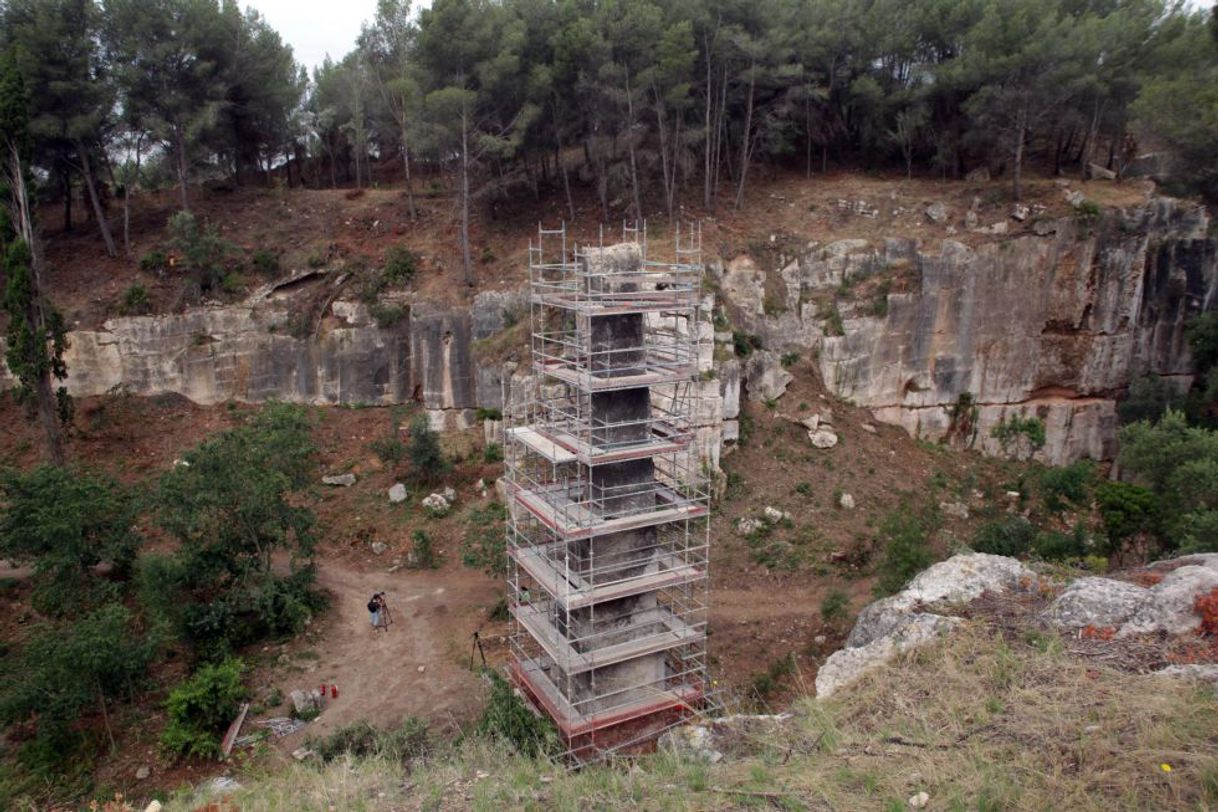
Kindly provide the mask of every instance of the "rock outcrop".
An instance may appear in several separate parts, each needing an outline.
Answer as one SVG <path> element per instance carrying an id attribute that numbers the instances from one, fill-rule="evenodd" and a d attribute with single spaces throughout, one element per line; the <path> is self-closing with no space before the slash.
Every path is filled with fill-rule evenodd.
<path id="1" fill-rule="evenodd" d="M 913 435 L 1001 451 L 990 430 L 1013 415 L 1035 416 L 1044 422 L 1048 441 L 1036 458 L 1060 464 L 1082 457 L 1110 459 L 1115 447 L 1115 399 L 1138 375 L 1152 374 L 1186 386 L 1193 370 L 1182 327 L 1189 318 L 1213 307 L 1218 281 L 1218 242 L 1208 235 L 1209 220 L 1204 208 L 1163 197 L 1124 211 L 1107 212 L 1098 222 L 1068 218 L 1051 222 L 1054 228 L 1029 228 L 1017 235 L 971 248 L 948 238 L 933 252 L 908 239 L 852 240 L 810 245 L 776 269 L 760 269 L 747 256 L 734 259 L 723 272 L 719 285 L 737 323 L 773 351 L 819 347 L 819 364 L 826 385 L 842 397 L 873 410 L 878 419 L 903 426 Z"/>
<path id="2" fill-rule="evenodd" d="M 965 604 L 988 592 L 998 593 L 1031 588 L 1037 584 L 1037 576 L 1019 561 L 1006 557 L 977 553 L 959 554 L 932 566 L 918 575 L 899 593 L 868 605 L 860 614 L 843 648 L 833 654 L 821 666 L 816 677 L 816 689 L 818 697 L 826 697 L 859 678 L 867 671 L 890 660 L 903 651 L 934 639 L 959 625 L 960 619 L 929 611 L 938 606 Z"/>

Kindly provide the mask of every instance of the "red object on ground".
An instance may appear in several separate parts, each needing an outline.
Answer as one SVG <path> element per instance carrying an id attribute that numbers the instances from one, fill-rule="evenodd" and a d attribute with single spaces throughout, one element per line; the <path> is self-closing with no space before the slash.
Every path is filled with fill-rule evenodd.
<path id="1" fill-rule="evenodd" d="M 338 692 L 337 686 L 332 684 L 330 687 L 331 697 L 333 698 L 337 698 Z"/>

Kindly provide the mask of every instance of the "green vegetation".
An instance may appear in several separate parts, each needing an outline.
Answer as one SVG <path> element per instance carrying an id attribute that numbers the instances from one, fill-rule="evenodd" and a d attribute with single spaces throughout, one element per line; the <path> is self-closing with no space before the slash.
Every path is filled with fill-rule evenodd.
<path id="1" fill-rule="evenodd" d="M 762 342 L 760 337 L 756 335 L 733 329 L 732 334 L 733 348 L 736 355 L 741 358 L 748 357 L 755 350 L 762 349 Z"/>
<path id="2" fill-rule="evenodd" d="M 829 625 L 843 622 L 849 617 L 850 601 L 848 594 L 839 588 L 833 588 L 827 594 L 820 604 L 820 612 L 822 620 Z"/>
<path id="3" fill-rule="evenodd" d="M 877 580 L 874 590 L 877 597 L 893 594 L 902 589 L 911 578 L 934 562 L 935 558 L 929 546 L 929 537 L 938 528 L 941 521 L 937 511 L 929 506 L 916 510 L 906 503 L 888 513 L 881 522 L 878 529 L 883 552 L 877 568 Z"/>
<path id="4" fill-rule="evenodd" d="M 421 529 L 415 529 L 411 535 L 413 544 L 410 559 L 410 567 L 417 569 L 437 569 L 441 563 L 441 558 L 430 535 Z"/>
<path id="5" fill-rule="evenodd" d="M 323 739 L 308 738 L 305 745 L 324 762 L 330 762 L 342 756 L 354 758 L 377 758 L 392 762 L 405 763 L 427 754 L 432 747 L 425 722 L 413 716 L 407 718 L 399 727 L 388 730 L 381 730 L 362 719 L 335 731 Z"/>
<path id="6" fill-rule="evenodd" d="M 493 501 L 484 508 L 471 508 L 468 518 L 469 522 L 461 547 L 461 556 L 463 564 L 468 567 L 484 569 L 492 577 L 501 577 L 506 573 L 507 559 L 505 546 L 507 510 L 500 502 Z"/>
<path id="7" fill-rule="evenodd" d="M 252 254 L 251 261 L 255 269 L 260 273 L 266 276 L 275 276 L 280 270 L 280 263 L 278 255 L 267 249 L 258 249 Z"/>
<path id="8" fill-rule="evenodd" d="M 118 308 L 120 315 L 129 316 L 147 314 L 151 309 L 151 299 L 148 289 L 141 284 L 135 282 L 125 290 Z"/>
<path id="9" fill-rule="evenodd" d="M 221 289 L 229 272 L 227 265 L 229 260 L 236 252 L 236 247 L 230 242 L 222 238 L 214 224 L 206 223 L 201 225 L 193 214 L 188 211 L 180 211 L 171 217 L 168 224 L 169 243 L 179 260 L 177 267 L 188 276 L 199 292 L 213 292 Z"/>
<path id="10" fill-rule="evenodd" d="M 504 742 L 517 753 L 527 758 L 549 755 L 558 752 L 558 735 L 551 723 L 527 708 L 509 683 L 495 671 L 485 671 L 491 687 L 486 706 L 473 729 L 477 735 Z"/>
<path id="11" fill-rule="evenodd" d="M 171 690 L 166 703 L 169 721 L 161 737 L 161 743 L 170 753 L 199 757 L 213 758 L 220 754 L 220 736 L 238 712 L 239 704 L 247 695 L 242 683 L 243 663 L 236 659 L 227 659 L 221 662 L 204 665 L 190 677 Z"/>
<path id="12" fill-rule="evenodd" d="M 972 543 L 972 548 L 978 552 L 1014 557 L 1024 555 L 1031 547 L 1036 534 L 1036 528 L 1031 522 L 1021 516 L 1012 516 L 989 522 L 981 526 L 975 534 Z"/>
<path id="13" fill-rule="evenodd" d="M 437 433 L 431 429 L 426 414 L 417 414 L 411 422 L 406 453 L 412 468 L 412 473 L 416 480 L 422 483 L 433 483 L 452 466 L 442 453 Z"/>
<path id="14" fill-rule="evenodd" d="M 418 259 L 412 251 L 402 246 L 393 246 L 386 252 L 381 275 L 387 285 L 394 286 L 403 286 L 409 284 L 413 279 L 417 271 Z"/>
<path id="15" fill-rule="evenodd" d="M 1045 425 L 1039 418 L 1013 414 L 996 425 L 991 430 L 991 435 L 998 440 L 1004 455 L 1021 460 L 1029 459 L 1046 444 Z"/>

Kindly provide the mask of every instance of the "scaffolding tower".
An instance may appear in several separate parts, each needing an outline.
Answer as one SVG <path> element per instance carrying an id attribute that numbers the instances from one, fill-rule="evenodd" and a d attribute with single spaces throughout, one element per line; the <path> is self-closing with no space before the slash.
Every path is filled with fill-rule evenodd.
<path id="1" fill-rule="evenodd" d="M 535 397 L 507 431 L 507 473 L 510 507 L 508 536 L 511 673 L 518 688 L 555 723 L 574 762 L 588 762 L 616 752 L 635 752 L 703 708 L 708 695 L 706 652 L 709 523 L 709 472 L 694 433 L 702 272 L 699 229 L 677 230 L 672 262 L 648 259 L 646 226 L 624 226 L 622 243 L 585 248 L 569 244 L 566 229 L 540 230 L 529 250 L 533 368 L 539 379 Z"/>

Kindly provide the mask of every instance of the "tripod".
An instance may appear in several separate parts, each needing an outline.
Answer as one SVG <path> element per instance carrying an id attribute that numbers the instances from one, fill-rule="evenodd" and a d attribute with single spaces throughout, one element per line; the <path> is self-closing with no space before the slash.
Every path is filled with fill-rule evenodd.
<path id="1" fill-rule="evenodd" d="M 474 663 L 474 656 L 475 650 L 480 656 L 483 669 L 487 668 L 487 663 L 483 647 L 480 636 L 480 630 L 476 630 L 472 636 L 471 653 L 470 651 L 469 667 L 471 671 Z"/>
<path id="2" fill-rule="evenodd" d="M 388 628 L 393 622 L 392 614 L 382 595 L 379 616 L 378 629 L 388 630 Z"/>

